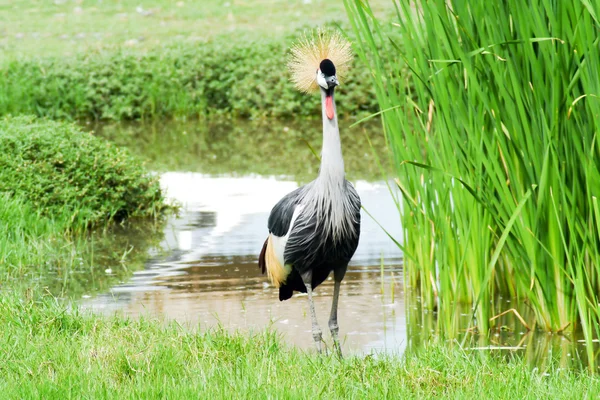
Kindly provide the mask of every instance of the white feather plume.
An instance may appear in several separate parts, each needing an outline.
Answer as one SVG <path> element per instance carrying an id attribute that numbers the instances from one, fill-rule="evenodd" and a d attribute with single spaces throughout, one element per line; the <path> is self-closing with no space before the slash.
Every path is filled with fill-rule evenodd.
<path id="1" fill-rule="evenodd" d="M 351 45 L 339 32 L 330 30 L 318 29 L 318 30 L 306 33 L 291 47 L 291 56 L 288 62 L 288 67 L 291 74 L 291 79 L 298 90 L 307 93 L 315 92 L 318 88 L 316 80 L 316 73 L 322 60 L 327 59 L 331 60 L 335 66 L 338 81 L 342 82 L 352 59 Z"/>

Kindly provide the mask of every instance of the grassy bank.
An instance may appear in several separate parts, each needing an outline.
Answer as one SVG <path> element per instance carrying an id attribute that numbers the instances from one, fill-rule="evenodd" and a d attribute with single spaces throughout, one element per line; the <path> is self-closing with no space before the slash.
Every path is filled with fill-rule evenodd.
<path id="1" fill-rule="evenodd" d="M 107 1 L 88 0 L 43 2 L 27 0 L 14 0 L 0 4 L 0 57 L 15 58 L 38 56 L 65 57 L 120 48 L 128 48 L 143 52 L 159 46 L 181 44 L 199 47 L 206 42 L 218 39 L 235 42 L 242 38 L 253 40 L 269 37 L 278 39 L 308 24 L 320 25 L 334 21 L 344 22 L 347 18 L 341 2 L 318 0 L 307 2 L 292 0 L 227 1 L 223 0 L 184 1 L 154 0 L 150 2 L 133 0 Z M 372 4 L 377 14 L 382 15 L 393 11 L 393 4 L 387 0 L 373 0 Z"/>
<path id="2" fill-rule="evenodd" d="M 288 47 L 296 36 L 288 36 L 286 40 L 264 39 L 254 41 L 240 40 L 233 42 L 222 40 L 200 45 L 159 46 L 142 53 L 124 49 L 66 57 L 28 58 L 9 61 L 0 65 L 0 115 L 24 113 L 62 119 L 118 120 L 181 117 L 195 118 L 215 114 L 225 114 L 238 117 L 262 117 L 295 118 L 320 115 L 318 98 L 299 93 L 289 81 L 286 64 Z M 367 71 L 362 68 L 352 68 L 347 80 L 341 87 L 338 109 L 342 116 L 354 116 L 376 111 L 377 107 Z"/>
<path id="3" fill-rule="evenodd" d="M 0 345 L 9 351 L 0 353 L 0 391 L 9 398 L 66 398 L 74 396 L 96 398 L 188 398 L 192 397 L 241 398 L 474 398 L 518 398 L 522 399 L 553 398 L 592 398 L 600 389 L 600 382 L 596 377 L 565 370 L 531 371 L 522 361 L 514 360 L 507 363 L 492 358 L 455 349 L 429 347 L 404 359 L 397 357 L 350 357 L 342 361 L 332 357 L 318 357 L 289 348 L 273 333 L 244 335 L 215 331 L 192 333 L 176 324 L 164 325 L 157 321 L 143 319 L 136 321 L 115 317 L 90 316 L 68 310 L 48 298 L 37 302 L 8 296 L 0 300 Z"/>
<path id="4" fill-rule="evenodd" d="M 132 238 L 112 240 L 114 233 L 90 232 L 94 228 L 107 229 L 113 222 L 131 218 L 139 218 L 155 220 L 167 210 L 157 178 L 149 175 L 140 162 L 126 151 L 82 131 L 73 124 L 60 123 L 28 117 L 0 119 L 0 237 L 0 284 L 4 287 L 33 285 L 56 294 L 68 293 L 75 295 L 102 288 L 131 272 L 126 269 L 127 262 L 144 257 L 148 248 L 157 244 L 156 230 L 149 227 L 147 240 L 138 242 L 135 250 L 131 248 Z M 114 269 L 114 274 L 108 277 L 104 271 L 108 268 Z M 104 250 L 94 257 L 94 251 Z"/>
<path id="5" fill-rule="evenodd" d="M 23 113 L 62 119 L 115 120 L 196 117 L 218 113 L 241 117 L 261 117 L 294 118 L 319 115 L 319 102 L 297 92 L 289 82 L 286 65 L 287 52 L 292 42 L 307 28 L 323 25 L 347 24 L 343 4 L 318 0 L 298 6 L 297 2 L 289 0 L 243 3 L 212 0 L 200 2 L 173 2 L 160 0 L 149 5 L 127 0 L 115 2 L 82 1 L 76 4 L 69 1 L 44 4 L 21 0 L 0 8 L 0 20 L 6 32 L 0 35 L 0 115 Z M 363 68 L 353 68 L 342 87 L 338 110 L 342 116 L 359 116 L 378 110 L 367 73 Z M 386 15 L 394 9 L 390 1 L 375 0 L 378 15 Z"/>
<path id="6" fill-rule="evenodd" d="M 359 39 L 361 59 L 372 71 L 385 126 L 395 157 L 399 185 L 404 195 L 401 211 L 405 231 L 406 281 L 411 287 L 418 288 L 426 308 L 438 308 L 441 332 L 456 332 L 456 303 L 474 304 L 476 327 L 485 332 L 499 321 L 493 317 L 505 312 L 533 310 L 534 317 L 522 322 L 525 329 L 535 327 L 554 332 L 581 330 L 588 341 L 588 355 L 593 361 L 592 338 L 600 336 L 600 215 L 597 197 L 600 192 L 600 147 L 598 143 L 600 101 L 598 8 L 583 0 L 567 3 L 542 0 L 532 1 L 525 9 L 519 1 L 484 3 L 467 0 L 417 2 L 417 7 L 402 1 L 397 26 L 405 47 L 401 51 L 390 42 L 364 2 L 348 0 L 346 4 Z M 411 69 L 411 77 L 399 79 L 404 68 Z M 520 301 L 507 304 L 502 298 L 516 298 Z"/>
<path id="7" fill-rule="evenodd" d="M 55 221 L 49 218 L 41 217 L 31 204 L 22 199 L 16 199 L 5 194 L 0 197 L 0 229 L 3 233 L 0 237 L 0 267 L 5 274 L 10 271 L 26 269 L 33 264 L 38 264 L 37 267 L 43 268 L 49 265 L 55 265 L 59 268 L 64 264 L 74 262 L 67 257 L 68 252 L 58 250 L 67 247 L 70 242 L 65 235 L 68 225 L 67 220 Z"/>

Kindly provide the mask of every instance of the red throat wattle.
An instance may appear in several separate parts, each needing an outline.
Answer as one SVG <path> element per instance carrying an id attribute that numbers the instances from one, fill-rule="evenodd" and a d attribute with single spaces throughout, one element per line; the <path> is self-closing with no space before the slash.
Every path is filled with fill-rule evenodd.
<path id="1" fill-rule="evenodd" d="M 326 97 L 325 107 L 326 109 L 326 114 L 329 120 L 332 120 L 334 117 L 333 98 L 333 96 L 329 95 L 327 96 Z"/>

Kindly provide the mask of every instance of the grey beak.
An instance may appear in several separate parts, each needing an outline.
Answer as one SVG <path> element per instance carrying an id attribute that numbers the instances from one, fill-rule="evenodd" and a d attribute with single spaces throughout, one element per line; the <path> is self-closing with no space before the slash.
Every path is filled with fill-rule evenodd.
<path id="1" fill-rule="evenodd" d="M 332 76 L 326 77 L 326 81 L 328 85 L 329 88 L 334 87 L 339 85 L 339 82 L 336 76 L 334 75 Z"/>

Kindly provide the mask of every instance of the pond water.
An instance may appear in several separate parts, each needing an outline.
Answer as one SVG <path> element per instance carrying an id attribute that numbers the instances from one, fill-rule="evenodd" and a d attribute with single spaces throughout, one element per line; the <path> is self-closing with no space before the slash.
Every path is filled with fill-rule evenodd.
<path id="1" fill-rule="evenodd" d="M 231 330 L 258 331 L 271 327 L 281 333 L 288 342 L 310 350 L 313 346 L 307 296 L 299 294 L 284 302 L 278 301 L 278 292 L 258 270 L 257 257 L 268 232 L 266 225 L 271 208 L 283 195 L 317 176 L 319 162 L 314 153 L 320 148 L 321 121 L 275 126 L 260 121 L 237 123 L 221 121 L 217 123 L 202 124 L 178 122 L 167 125 L 120 125 L 95 127 L 96 133 L 127 147 L 148 161 L 151 168 L 161 173 L 161 183 L 168 197 L 182 205 L 180 215 L 169 219 L 164 228 L 164 237 L 158 245 L 161 256 L 149 257 L 142 269 L 129 278 L 82 302 L 82 307 L 99 312 L 174 319 L 192 328 L 222 326 Z M 363 205 L 373 218 L 363 213 L 360 244 L 343 283 L 339 311 L 343 347 L 346 352 L 401 351 L 407 346 L 402 296 L 401 251 L 377 224 L 381 224 L 398 241 L 402 234 L 395 200 L 399 194 L 381 178 L 383 169 L 374 154 L 385 154 L 382 133 L 377 125 L 368 125 L 364 128 L 342 129 L 346 169 L 362 199 Z M 316 290 L 315 302 L 320 322 L 329 340 L 327 325 L 331 303 L 332 281 L 328 280 Z"/>
<path id="2" fill-rule="evenodd" d="M 284 195 L 298 186 L 295 182 L 262 177 L 226 178 L 194 173 L 169 172 L 163 174 L 161 180 L 169 197 L 177 200 L 184 206 L 180 216 L 168 221 L 161 247 L 169 249 L 167 256 L 150 260 L 145 269 L 134 273 L 131 279 L 84 303 L 84 307 L 111 313 L 116 311 L 133 316 L 145 315 L 177 320 L 190 326 L 210 327 L 220 325 L 227 328 L 259 331 L 271 326 L 284 335 L 286 341 L 308 349 L 313 347 L 310 320 L 306 295 L 297 295 L 285 302 L 278 301 L 278 292 L 258 270 L 257 258 L 267 233 L 266 223 L 271 207 Z M 401 286 L 401 252 L 369 216 L 363 215 L 360 244 L 342 286 L 339 313 L 345 350 L 352 352 L 369 352 L 373 350 L 401 350 L 406 343 L 403 303 L 399 293 Z M 356 186 L 366 209 L 396 237 L 401 235 L 395 204 L 386 184 L 357 181 Z M 326 331 L 333 284 L 330 279 L 317 288 L 315 300 L 321 325 Z M 391 290 L 395 290 L 395 300 L 391 299 Z"/>
<path id="3" fill-rule="evenodd" d="M 303 124 L 273 125 L 265 121 L 222 121 L 215 123 L 178 122 L 161 125 L 109 125 L 93 127 L 98 134 L 126 147 L 148 161 L 148 166 L 159 174 L 167 196 L 181 204 L 181 212 L 159 227 L 141 228 L 136 224 L 103 236 L 119 246 L 96 246 L 96 263 L 66 290 L 82 295 L 81 308 L 109 314 L 118 313 L 133 317 L 146 316 L 168 321 L 175 320 L 192 330 L 220 326 L 230 330 L 259 331 L 269 328 L 281 333 L 287 343 L 312 351 L 313 343 L 306 295 L 298 294 L 288 301 L 278 302 L 278 292 L 258 270 L 257 258 L 267 233 L 266 222 L 272 206 L 285 194 L 317 176 L 319 163 L 314 153 L 320 148 L 320 121 L 309 121 Z M 353 181 L 371 218 L 363 211 L 360 243 L 342 286 L 339 309 L 340 334 L 343 350 L 351 355 L 377 352 L 402 353 L 407 347 L 417 348 L 436 335 L 435 314 L 421 311 L 417 295 L 402 293 L 402 253 L 379 225 L 398 241 L 403 239 L 396 202 L 400 194 L 383 177 L 388 169 L 384 138 L 377 124 L 350 129 L 342 126 L 342 138 L 348 178 Z M 563 336 L 524 331 L 513 314 L 499 318 L 499 329 L 488 336 L 470 336 L 469 347 L 476 351 L 494 349 L 502 356 L 521 355 L 538 367 L 556 359 L 564 366 L 578 365 L 578 360 L 585 358 L 585 348 L 577 335 Z M 331 345 L 327 324 L 331 304 L 332 280 L 317 287 L 315 301 L 318 317 L 327 345 Z M 456 309 L 464 318 L 463 333 L 472 327 L 469 311 Z M 125 263 L 114 249 L 120 247 L 131 248 Z"/>

